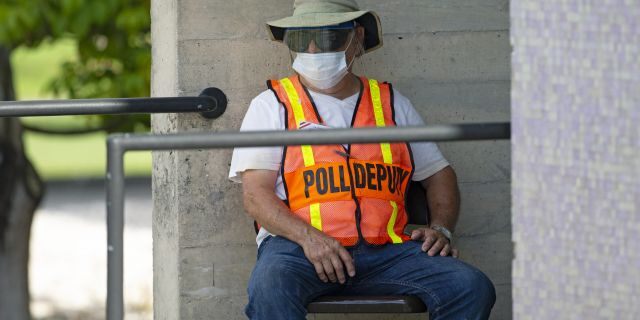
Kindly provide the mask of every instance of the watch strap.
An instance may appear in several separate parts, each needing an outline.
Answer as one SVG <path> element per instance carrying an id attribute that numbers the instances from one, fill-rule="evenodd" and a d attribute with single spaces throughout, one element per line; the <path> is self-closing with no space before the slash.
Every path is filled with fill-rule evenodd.
<path id="1" fill-rule="evenodd" d="M 443 226 L 437 225 L 431 225 L 430 228 L 437 231 L 441 233 L 451 242 L 452 240 L 452 233 L 450 230 Z"/>

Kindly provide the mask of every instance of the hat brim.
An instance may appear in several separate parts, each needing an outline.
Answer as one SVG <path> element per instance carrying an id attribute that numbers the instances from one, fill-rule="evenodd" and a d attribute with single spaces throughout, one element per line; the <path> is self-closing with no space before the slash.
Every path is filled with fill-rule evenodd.
<path id="1" fill-rule="evenodd" d="M 272 40 L 282 42 L 286 28 L 303 27 L 318 27 L 336 25 L 345 22 L 354 20 L 365 29 L 365 35 L 364 46 L 365 52 L 370 52 L 382 46 L 382 35 L 379 16 L 372 11 L 354 11 L 356 12 L 334 13 L 316 13 L 293 16 L 273 21 L 267 22 L 267 29 Z"/>

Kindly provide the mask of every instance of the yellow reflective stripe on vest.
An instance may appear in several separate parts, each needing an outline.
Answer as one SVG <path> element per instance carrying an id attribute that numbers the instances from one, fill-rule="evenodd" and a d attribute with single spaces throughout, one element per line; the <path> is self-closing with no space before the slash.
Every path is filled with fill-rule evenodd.
<path id="1" fill-rule="evenodd" d="M 280 80 L 286 92 L 293 110 L 295 122 L 297 127 L 299 128 L 301 122 L 306 121 L 299 96 L 298 96 L 297 92 L 290 79 L 286 78 Z M 302 150 L 305 167 L 307 167 L 315 165 L 315 162 L 312 149 L 310 145 L 302 145 L 301 148 Z"/>
<path id="2" fill-rule="evenodd" d="M 396 234 L 394 230 L 394 226 L 397 218 L 398 209 L 397 204 L 395 201 L 390 201 L 390 203 L 393 209 L 392 213 L 387 225 L 387 231 L 393 243 L 402 243 L 402 239 L 398 236 Z"/>
<path id="3" fill-rule="evenodd" d="M 287 94 L 291 106 L 293 110 L 296 127 L 299 128 L 301 122 L 306 121 L 300 99 L 295 88 L 290 79 L 285 78 L 280 80 Z M 312 203 L 310 206 L 310 222 L 313 227 L 319 230 L 322 230 L 322 222 L 319 203 Z M 313 151 L 310 145 L 302 145 L 301 148 L 305 167 L 315 166 L 315 161 Z"/>
<path id="4" fill-rule="evenodd" d="M 385 127 L 386 125 L 384 118 L 384 114 L 382 105 L 379 86 L 377 80 L 369 79 L 370 90 L 374 112 L 375 121 L 377 127 Z M 382 153 L 384 162 L 389 164 L 393 163 L 392 155 L 389 143 L 380 143 Z"/>
<path id="5" fill-rule="evenodd" d="M 377 127 L 385 127 L 386 125 L 382 105 L 379 86 L 377 81 L 370 78 L 369 83 L 375 120 Z M 396 201 L 390 201 L 390 204 L 393 209 L 392 213 L 387 225 L 387 232 L 393 243 L 402 243 L 402 239 L 395 233 L 394 228 L 397 217 L 398 209 Z M 389 164 L 393 164 L 393 159 L 389 143 L 380 143 L 380 145 L 384 163 Z"/>
<path id="6" fill-rule="evenodd" d="M 318 203 L 312 203 L 310 206 L 310 222 L 312 226 L 319 230 L 322 230 L 322 221 L 320 211 L 320 204 Z"/>

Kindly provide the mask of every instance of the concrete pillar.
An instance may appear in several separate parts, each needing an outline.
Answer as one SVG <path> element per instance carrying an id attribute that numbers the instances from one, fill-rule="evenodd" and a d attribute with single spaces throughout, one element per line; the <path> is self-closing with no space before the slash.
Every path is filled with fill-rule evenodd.
<path id="1" fill-rule="evenodd" d="M 511 41 L 513 45 L 512 137 L 513 157 L 513 235 L 516 257 L 513 267 L 513 281 L 514 317 L 520 319 L 631 319 L 640 316 L 640 199 L 640 129 L 640 9 L 637 2 L 617 0 L 600 2 L 568 0 L 550 2 L 541 0 L 527 1 L 513 0 L 511 11 Z"/>
<path id="2" fill-rule="evenodd" d="M 226 180 L 231 154 L 230 150 L 196 150 L 154 154 L 153 192 L 154 196 L 154 314 L 157 319 L 242 319 L 248 277 L 255 261 L 256 250 L 252 222 L 243 212 L 239 187 Z M 361 7 L 376 10 L 382 17 L 385 47 L 364 58 L 356 69 L 380 80 L 389 81 L 410 99 L 429 124 L 509 120 L 510 79 L 507 0 L 486 0 L 481 3 L 464 1 L 398 0 L 384 1 L 360 0 Z M 265 88 L 265 79 L 288 75 L 290 61 L 286 48 L 268 40 L 263 22 L 292 14 L 292 1 L 157 0 L 152 2 L 153 78 L 153 96 L 195 95 L 208 85 L 223 89 L 230 99 L 227 111 L 219 120 L 204 120 L 195 115 L 160 115 L 152 117 L 153 131 L 158 132 L 237 130 L 251 99 Z M 508 142 L 459 142 L 442 144 L 441 148 L 458 172 L 463 196 L 463 213 L 458 229 L 458 244 L 462 251 L 462 258 L 478 266 L 490 276 L 496 285 L 499 297 L 494 313 L 494 319 L 510 318 L 511 312 L 510 264 L 511 260 L 510 198 L 509 194 L 510 152 Z M 372 319 L 352 315 L 349 319 Z M 331 320 L 336 316 L 318 318 Z"/>

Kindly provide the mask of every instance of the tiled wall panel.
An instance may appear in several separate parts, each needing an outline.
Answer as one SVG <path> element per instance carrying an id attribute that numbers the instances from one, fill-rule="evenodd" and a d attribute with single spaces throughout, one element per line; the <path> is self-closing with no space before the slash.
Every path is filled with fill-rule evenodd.
<path id="1" fill-rule="evenodd" d="M 512 180 L 513 184 L 512 221 L 512 234 L 515 245 L 513 272 L 514 318 L 519 319 L 639 319 L 640 313 L 640 177 L 640 2 L 636 0 L 582 1 L 577 0 L 531 1 L 513 0 L 511 4 L 512 82 Z"/>

